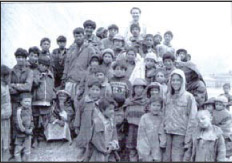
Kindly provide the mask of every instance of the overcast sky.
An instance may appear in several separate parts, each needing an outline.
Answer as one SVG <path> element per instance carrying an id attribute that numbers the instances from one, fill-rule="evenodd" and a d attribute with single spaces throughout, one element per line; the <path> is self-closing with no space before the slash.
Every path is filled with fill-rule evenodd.
<path id="1" fill-rule="evenodd" d="M 182 48 L 186 48 L 191 55 L 194 63 L 196 63 L 202 73 L 225 73 L 232 69 L 232 6 L 230 2 L 224 2 L 220 3 L 216 2 L 147 2 L 101 2 L 95 3 L 88 3 L 9 3 L 1 4 L 1 64 L 6 64 L 11 67 L 16 63 L 14 56 L 15 50 L 19 47 L 27 49 L 32 46 L 39 46 L 40 39 L 44 37 L 48 37 L 52 39 L 51 49 L 56 48 L 56 39 L 58 35 L 65 35 L 68 39 L 68 47 L 73 41 L 72 32 L 74 28 L 83 26 L 83 22 L 88 19 L 94 20 L 97 24 L 97 28 L 102 26 L 105 27 L 113 23 L 117 24 L 120 28 L 120 33 L 124 34 L 124 30 L 128 26 L 128 22 L 131 20 L 130 9 L 135 6 L 142 9 L 141 20 L 147 25 L 147 33 L 154 34 L 158 32 L 164 33 L 167 30 L 171 30 L 174 34 L 173 43 L 174 49 Z"/>

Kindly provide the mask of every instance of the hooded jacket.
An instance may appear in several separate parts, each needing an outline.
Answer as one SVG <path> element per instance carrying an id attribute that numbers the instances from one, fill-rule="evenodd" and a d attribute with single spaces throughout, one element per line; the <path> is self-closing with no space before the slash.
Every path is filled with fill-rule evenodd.
<path id="1" fill-rule="evenodd" d="M 185 89 L 185 85 L 186 81 L 185 80 L 185 76 L 183 71 L 179 69 L 175 69 L 171 74 L 169 82 L 169 90 L 165 104 L 165 113 L 164 128 L 167 134 L 173 134 L 185 136 L 185 147 L 187 148 L 193 130 L 196 126 L 196 119 L 197 107 L 195 99 L 192 94 L 186 91 Z M 173 74 L 177 74 L 181 76 L 182 80 L 182 84 L 180 90 L 178 94 L 174 94 L 173 92 L 173 88 L 171 88 L 171 83 L 170 85 L 171 78 Z"/>

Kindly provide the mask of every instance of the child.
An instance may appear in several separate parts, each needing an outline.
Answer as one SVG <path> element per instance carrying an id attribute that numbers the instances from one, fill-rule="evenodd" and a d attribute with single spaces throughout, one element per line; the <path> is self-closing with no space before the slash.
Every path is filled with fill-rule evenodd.
<path id="1" fill-rule="evenodd" d="M 33 71 L 38 67 L 38 59 L 40 52 L 39 48 L 35 46 L 28 49 L 30 50 L 28 50 L 29 54 L 28 61 L 30 69 Z"/>
<path id="2" fill-rule="evenodd" d="M 101 85 L 101 97 L 110 97 L 112 96 L 112 92 L 111 85 L 110 86 L 109 81 L 107 77 L 106 78 L 105 70 L 103 68 L 99 67 L 98 67 L 95 74 L 97 79 L 98 79 Z"/>
<path id="3" fill-rule="evenodd" d="M 43 140 L 44 140 L 44 133 L 43 133 L 47 126 L 50 118 L 52 102 L 55 97 L 54 88 L 54 79 L 53 75 L 49 69 L 50 63 L 50 59 L 45 56 L 41 56 L 43 57 L 39 57 L 39 64 L 38 68 L 34 74 L 34 78 L 33 83 L 34 84 L 32 110 L 34 122 L 35 127 L 33 133 L 34 133 L 33 142 L 33 147 L 36 147 L 38 144 L 38 139 Z"/>
<path id="4" fill-rule="evenodd" d="M 89 143 L 91 139 L 92 133 L 93 121 L 93 111 L 98 100 L 99 100 L 101 91 L 100 86 L 101 88 L 99 80 L 93 79 L 94 80 L 89 80 L 88 85 L 88 89 L 87 93 L 89 93 L 79 102 L 74 100 L 75 112 L 74 126 L 77 137 L 76 141 L 78 150 L 77 156 L 77 160 L 80 161 L 88 161 L 88 155 Z"/>
<path id="5" fill-rule="evenodd" d="M 229 110 L 230 108 L 231 105 L 232 107 L 232 95 L 229 93 L 231 88 L 230 85 L 230 83 L 225 83 L 223 86 L 223 88 L 224 94 L 220 94 L 224 96 L 228 99 L 227 109 Z"/>
<path id="6" fill-rule="evenodd" d="M 125 151 L 125 148 L 126 124 L 124 121 L 124 111 L 122 108 L 123 105 L 126 99 L 126 98 L 130 97 L 131 93 L 130 91 L 131 89 L 131 84 L 125 75 L 127 68 L 126 64 L 122 61 L 117 61 L 113 64 L 114 76 L 111 78 L 110 83 L 112 91 L 112 96 L 113 98 L 116 102 L 118 106 L 116 108 L 115 113 L 116 129 L 117 127 L 118 138 L 120 146 L 120 155 L 121 159 Z"/>
<path id="7" fill-rule="evenodd" d="M 11 102 L 10 98 L 10 94 L 8 85 L 9 81 L 10 70 L 7 66 L 3 65 L 1 65 L 1 161 L 8 161 L 10 157 L 10 135 L 11 123 L 10 119 L 12 114 Z"/>
<path id="8" fill-rule="evenodd" d="M 225 147 L 225 142 L 223 136 L 222 130 L 218 127 L 214 125 L 213 126 L 211 122 L 212 120 L 212 116 L 208 110 L 199 110 L 197 114 L 198 127 L 195 129 L 192 136 L 191 137 L 191 144 L 185 155 L 184 160 L 184 161 L 199 162 L 216 162 L 225 161 L 226 150 Z"/>
<path id="9" fill-rule="evenodd" d="M 203 108 L 203 110 L 208 110 L 211 114 L 212 116 L 213 114 L 213 110 L 215 110 L 215 97 L 211 97 L 213 98 L 209 98 L 206 102 L 204 102 L 202 106 Z"/>
<path id="10" fill-rule="evenodd" d="M 73 137 L 74 133 L 73 122 L 75 114 L 74 111 L 73 105 L 72 103 L 70 94 L 67 91 L 63 90 L 59 90 L 56 94 L 56 101 L 54 105 L 54 110 L 53 108 L 52 114 L 50 118 L 48 126 L 46 132 L 45 130 L 47 140 L 57 140 L 64 139 L 69 141 L 69 142 L 73 141 L 71 139 L 71 134 Z M 58 133 L 57 131 L 58 129 Z"/>
<path id="11" fill-rule="evenodd" d="M 118 26 L 114 24 L 110 25 L 108 28 L 109 34 L 108 38 L 105 38 L 102 40 L 101 41 L 103 48 L 104 49 L 110 49 L 108 48 L 113 49 L 113 39 L 116 34 L 118 34 L 119 30 Z"/>
<path id="12" fill-rule="evenodd" d="M 125 52 L 125 48 L 126 44 L 123 36 L 122 36 L 118 34 L 114 36 L 113 41 L 113 48 L 114 52 L 115 60 L 119 60 L 117 58 L 123 53 Z"/>
<path id="13" fill-rule="evenodd" d="M 156 56 L 155 51 L 153 48 L 154 44 L 154 39 L 152 34 L 147 34 L 144 39 L 143 45 L 142 47 L 142 51 L 140 51 L 140 54 L 142 58 L 146 58 L 147 53 L 154 53 L 157 58 L 157 54 Z"/>
<path id="14" fill-rule="evenodd" d="M 178 49 L 176 53 L 177 61 L 186 62 L 188 61 L 187 55 L 187 53 L 188 55 L 187 50 L 183 49 Z"/>
<path id="15" fill-rule="evenodd" d="M 147 100 L 144 96 L 145 89 L 147 85 L 145 80 L 140 78 L 138 78 L 134 80 L 134 81 L 132 89 L 132 96 L 127 99 L 123 107 L 125 108 L 125 118 L 127 119 L 129 131 L 128 130 L 128 135 L 126 143 L 126 146 L 129 152 L 129 161 L 135 162 L 138 161 L 138 156 L 136 148 L 137 140 L 138 125 L 141 117 L 145 112 L 145 108 L 147 104 Z"/>
<path id="16" fill-rule="evenodd" d="M 170 75 L 175 68 L 175 63 L 174 65 L 175 61 L 175 56 L 173 54 L 169 53 L 166 53 L 164 54 L 162 59 L 163 59 L 164 68 L 165 72 L 165 77 L 168 83 L 168 79 L 170 78 Z"/>
<path id="17" fill-rule="evenodd" d="M 93 133 L 92 138 L 90 144 L 92 151 L 90 152 L 91 154 L 89 162 L 90 161 L 94 161 L 94 162 L 98 161 L 105 162 L 112 162 L 119 161 L 120 158 L 118 158 L 117 149 L 118 151 L 119 147 L 116 128 L 114 121 L 114 108 L 116 107 L 116 103 L 112 100 L 109 98 L 104 98 L 99 101 L 98 106 L 99 107 L 94 108 L 95 115 L 93 119 Z"/>
<path id="18" fill-rule="evenodd" d="M 159 83 L 162 87 L 163 93 L 163 99 L 165 99 L 168 91 L 168 87 L 167 86 L 165 77 L 165 73 L 163 69 L 160 68 L 156 70 L 155 78 L 154 81 Z"/>
<path id="19" fill-rule="evenodd" d="M 220 96 L 215 99 L 215 109 L 213 112 L 213 124 L 219 127 L 220 127 L 223 132 L 224 140 L 225 138 L 226 150 L 226 156 L 228 159 L 231 155 L 232 157 L 232 117 L 230 113 L 226 108 L 228 102 L 227 98 L 223 96 Z"/>
<path id="20" fill-rule="evenodd" d="M 114 51 L 111 49 L 107 49 L 103 50 L 101 58 L 102 60 L 102 62 L 100 66 L 102 68 L 106 71 L 106 77 L 109 79 L 113 77 L 113 74 L 112 63 L 114 59 Z"/>
<path id="21" fill-rule="evenodd" d="M 108 30 L 107 29 L 103 27 L 99 27 L 96 32 L 96 36 L 100 39 L 98 40 L 101 40 L 105 38 L 107 38 L 108 34 Z"/>
<path id="22" fill-rule="evenodd" d="M 164 34 L 164 41 L 162 45 L 158 45 L 157 47 L 158 57 L 162 58 L 164 54 L 168 52 L 172 54 L 173 55 L 175 55 L 175 49 L 171 46 L 171 42 L 173 38 L 173 33 L 170 31 L 166 31 Z"/>
<path id="23" fill-rule="evenodd" d="M 14 122 L 16 126 L 16 134 L 15 145 L 15 149 L 14 153 L 15 161 L 19 162 L 24 161 L 28 161 L 30 160 L 31 148 L 31 140 L 33 125 L 33 121 L 31 109 L 31 95 L 29 94 L 24 94 L 20 96 L 21 98 L 21 103 L 20 101 L 21 106 L 17 108 L 17 115 L 14 120 Z M 23 157 L 21 154 L 23 151 Z"/>
<path id="24" fill-rule="evenodd" d="M 155 54 L 153 53 L 148 53 L 145 58 L 145 77 L 148 84 L 152 82 L 155 75 L 157 64 L 157 58 Z"/>
<path id="25" fill-rule="evenodd" d="M 163 92 L 162 85 L 159 84 L 161 83 L 155 82 L 151 82 L 146 89 L 147 94 L 147 98 L 151 99 L 152 98 L 163 97 Z"/>
<path id="26" fill-rule="evenodd" d="M 189 146 L 189 142 L 195 126 L 196 128 L 196 121 L 195 116 L 196 118 L 197 109 L 196 102 L 192 94 L 186 91 L 185 88 L 186 81 L 185 76 L 183 70 L 177 69 L 171 73 L 169 83 L 169 91 L 165 103 L 164 124 L 164 128 L 167 135 L 167 147 L 165 152 L 164 161 L 183 161 L 185 151 Z"/>
<path id="27" fill-rule="evenodd" d="M 137 148 L 139 156 L 139 160 L 147 162 L 151 161 L 160 162 L 162 161 L 162 153 L 166 146 L 166 136 L 164 132 L 163 123 L 163 102 L 162 98 L 158 97 L 159 98 L 151 98 L 149 101 L 148 105 L 150 112 L 143 115 L 139 123 L 138 133 L 137 144 Z"/>
<path id="28" fill-rule="evenodd" d="M 130 48 L 128 48 L 126 52 L 126 58 L 127 68 L 126 75 L 129 80 L 130 78 L 130 77 L 136 65 L 136 58 L 137 54 L 135 49 L 132 47 Z"/>
<path id="29" fill-rule="evenodd" d="M 161 34 L 158 32 L 154 35 L 154 46 L 157 53 L 157 46 L 161 44 L 162 38 Z"/>
<path id="30" fill-rule="evenodd" d="M 54 68 L 53 67 L 54 72 L 55 86 L 55 87 L 59 87 L 61 84 L 61 79 L 63 75 L 65 59 L 66 59 L 68 50 L 66 47 L 66 43 L 67 41 L 66 37 L 62 36 L 59 36 L 57 39 L 57 43 L 59 47 L 59 48 L 53 50 L 51 57 L 52 57 Z"/>
<path id="31" fill-rule="evenodd" d="M 142 44 L 143 38 L 140 34 L 140 30 L 141 30 L 139 25 L 137 24 L 132 24 L 130 27 L 130 31 L 132 35 L 127 42 L 127 45 L 130 46 L 131 46 L 136 49 L 136 53 L 138 53 L 141 48 Z"/>
<path id="32" fill-rule="evenodd" d="M 41 51 L 40 56 L 46 56 L 51 57 L 49 49 L 50 49 L 51 44 L 51 40 L 50 39 L 45 37 L 46 38 L 42 38 L 40 42 Z"/>

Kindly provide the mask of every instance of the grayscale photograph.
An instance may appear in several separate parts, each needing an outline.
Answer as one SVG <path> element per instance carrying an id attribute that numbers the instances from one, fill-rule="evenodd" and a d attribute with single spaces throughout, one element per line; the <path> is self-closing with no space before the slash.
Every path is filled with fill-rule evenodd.
<path id="1" fill-rule="evenodd" d="M 1 161 L 8 162 L 58 162 L 157 162 L 232 162 L 232 12 L 232 2 L 227 2 L 1 2 Z"/>

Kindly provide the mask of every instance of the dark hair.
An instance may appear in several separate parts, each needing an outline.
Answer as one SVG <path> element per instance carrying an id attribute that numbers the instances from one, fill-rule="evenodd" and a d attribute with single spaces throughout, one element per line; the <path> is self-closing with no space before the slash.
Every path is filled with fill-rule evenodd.
<path id="1" fill-rule="evenodd" d="M 158 85 L 154 85 L 152 86 L 148 86 L 147 91 L 147 97 L 150 98 L 151 96 L 151 91 L 150 93 L 151 89 L 156 88 L 160 89 L 159 90 L 159 94 L 161 92 L 160 87 Z"/>
<path id="2" fill-rule="evenodd" d="M 66 37 L 61 35 L 61 37 L 60 35 L 57 39 L 57 42 L 66 42 L 67 41 Z"/>
<path id="3" fill-rule="evenodd" d="M 154 41 L 154 36 L 151 34 L 146 34 L 145 36 L 145 40 L 147 37 L 151 37 Z"/>
<path id="4" fill-rule="evenodd" d="M 127 48 L 126 49 L 126 55 L 129 51 L 133 51 L 135 54 L 136 56 L 137 54 L 137 52 L 135 48 L 133 47 L 129 47 Z"/>
<path id="5" fill-rule="evenodd" d="M 88 88 L 91 88 L 92 86 L 96 86 L 100 88 L 101 88 L 101 84 L 100 81 L 95 78 L 91 77 L 92 78 L 89 78 L 88 84 Z"/>
<path id="6" fill-rule="evenodd" d="M 84 36 L 84 29 L 80 27 L 78 27 L 73 30 L 73 34 L 83 34 Z"/>
<path id="7" fill-rule="evenodd" d="M 149 99 L 147 104 L 145 108 L 145 110 L 149 111 L 148 110 L 150 109 L 150 105 L 154 102 L 159 102 L 161 105 L 161 111 L 163 109 L 164 103 L 163 98 L 159 96 L 160 97 L 153 97 Z"/>
<path id="8" fill-rule="evenodd" d="M 42 38 L 40 42 L 40 46 L 41 46 L 43 42 L 47 41 L 47 42 L 51 43 L 51 40 L 49 38 L 45 37 L 46 38 Z"/>
<path id="9" fill-rule="evenodd" d="M 99 101 L 99 108 L 101 112 L 105 111 L 109 106 L 110 105 L 115 105 L 113 106 L 117 107 L 117 104 L 112 98 L 108 97 L 103 97 L 105 98 L 101 98 Z"/>
<path id="10" fill-rule="evenodd" d="M 18 48 L 14 54 L 15 54 L 15 57 L 20 56 L 26 58 L 28 57 L 28 53 L 25 49 L 21 48 Z"/>
<path id="11" fill-rule="evenodd" d="M 115 24 L 111 24 L 108 28 L 108 30 L 115 29 L 118 31 L 119 31 L 119 29 L 117 25 Z"/>
<path id="12" fill-rule="evenodd" d="M 29 54 L 32 52 L 38 55 L 39 57 L 40 52 L 39 48 L 36 46 L 32 46 L 34 47 L 30 47 L 28 51 L 29 51 Z"/>
<path id="13" fill-rule="evenodd" d="M 83 24 L 84 28 L 88 27 L 86 26 L 91 26 L 95 31 L 96 27 L 96 23 L 94 21 L 90 20 L 86 20 Z"/>
<path id="14" fill-rule="evenodd" d="M 136 9 L 139 10 L 139 11 L 141 15 L 141 9 L 137 7 L 133 7 L 130 11 L 131 15 L 132 14 L 132 10 Z"/>
<path id="15" fill-rule="evenodd" d="M 175 61 L 175 57 L 172 53 L 168 52 L 164 54 L 162 58 L 164 62 L 165 59 L 170 59 L 174 62 Z"/>
<path id="16" fill-rule="evenodd" d="M 172 39 L 173 37 L 173 33 L 170 31 L 166 31 L 164 34 L 164 36 L 167 34 L 171 35 Z"/>
<path id="17" fill-rule="evenodd" d="M 117 67 L 119 66 L 119 67 L 124 69 L 127 70 L 127 66 L 125 62 L 120 60 L 119 62 L 119 60 L 115 62 L 112 67 L 114 71 L 116 68 Z"/>
<path id="18" fill-rule="evenodd" d="M 134 23 L 132 25 L 131 23 L 130 30 L 131 33 L 134 28 L 138 28 L 140 32 L 141 30 L 141 29 L 139 25 Z"/>
<path id="19" fill-rule="evenodd" d="M 44 65 L 48 67 L 50 66 L 51 62 L 50 58 L 47 56 L 39 56 L 38 61 L 38 63 Z"/>

